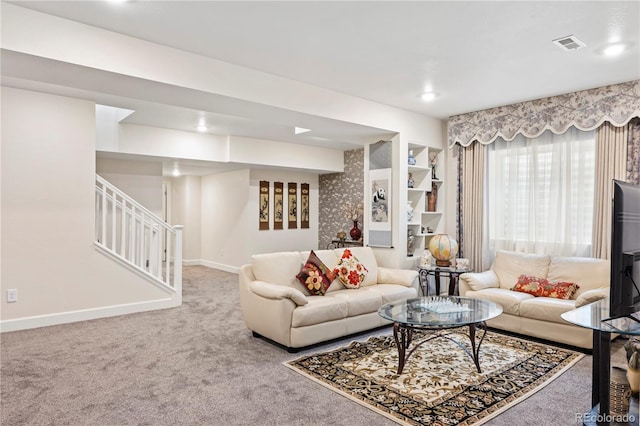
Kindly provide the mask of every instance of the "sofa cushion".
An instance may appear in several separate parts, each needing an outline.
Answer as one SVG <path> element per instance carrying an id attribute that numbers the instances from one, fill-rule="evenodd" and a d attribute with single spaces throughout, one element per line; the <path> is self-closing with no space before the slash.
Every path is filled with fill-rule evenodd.
<path id="1" fill-rule="evenodd" d="M 460 280 L 465 281 L 470 289 L 474 291 L 482 290 L 488 288 L 495 288 L 499 287 L 499 282 L 497 276 L 493 270 L 492 270 L 482 272 L 478 273 L 465 273 L 460 275 Z"/>
<path id="2" fill-rule="evenodd" d="M 377 277 L 378 273 L 377 268 L 377 262 L 373 250 L 369 247 L 350 247 L 349 249 L 353 255 L 358 258 L 364 267 L 368 270 L 368 274 L 365 276 L 361 286 L 369 286 L 377 284 Z M 339 259 L 341 258 L 344 251 L 344 249 L 335 249 L 334 251 Z"/>
<path id="3" fill-rule="evenodd" d="M 314 296 L 309 296 L 307 299 L 309 303 L 303 306 L 299 306 L 293 311 L 291 327 L 299 327 L 323 323 L 346 318 L 348 310 L 347 301 L 332 297 Z"/>
<path id="4" fill-rule="evenodd" d="M 361 288 L 358 292 L 363 291 L 372 292 L 381 296 L 382 298 L 382 304 L 388 303 L 402 299 L 417 298 L 417 290 L 413 287 L 406 287 L 393 284 L 378 284 L 378 285 Z"/>
<path id="5" fill-rule="evenodd" d="M 556 298 L 538 297 L 532 299 L 524 300 L 520 305 L 520 316 L 545 321 L 550 321 L 563 324 L 567 322 L 561 318 L 561 314 L 566 312 L 575 308 L 575 301 L 571 300 L 565 300 Z"/>
<path id="6" fill-rule="evenodd" d="M 520 275 L 536 276 L 538 277 L 547 278 L 548 269 L 551 258 L 550 256 L 542 255 L 526 254 L 499 250 L 496 254 L 495 260 L 491 269 L 495 272 L 499 279 L 500 287 L 504 289 L 511 289 L 516 283 Z"/>
<path id="7" fill-rule="evenodd" d="M 347 316 L 350 317 L 375 312 L 382 306 L 382 298 L 380 294 L 361 290 L 357 291 L 353 291 L 346 289 L 332 292 L 326 295 L 326 297 L 334 297 L 347 302 Z"/>
<path id="8" fill-rule="evenodd" d="M 363 282 L 368 272 L 367 268 L 363 266 L 357 257 L 353 255 L 350 249 L 344 249 L 343 253 L 334 270 L 334 272 L 346 288 L 357 289 Z"/>
<path id="9" fill-rule="evenodd" d="M 414 270 L 394 269 L 387 268 L 383 267 L 378 267 L 378 272 L 377 283 L 394 284 L 401 285 L 407 287 L 413 286 L 416 281 L 418 277 L 418 272 Z"/>
<path id="10" fill-rule="evenodd" d="M 551 281 L 564 281 L 575 282 L 580 287 L 574 296 L 574 299 L 584 292 L 609 285 L 610 277 L 610 266 L 609 261 L 601 259 L 578 257 L 555 257 L 551 259 L 548 273 L 546 278 Z"/>
<path id="11" fill-rule="evenodd" d="M 512 290 L 515 291 L 527 293 L 537 297 L 547 297 L 563 299 L 571 299 L 578 288 L 577 284 L 570 282 L 551 282 L 544 278 L 521 275 Z"/>
<path id="12" fill-rule="evenodd" d="M 298 252 L 278 252 L 276 253 L 257 254 L 252 256 L 252 271 L 256 280 L 263 281 L 279 285 L 284 285 L 300 289 L 304 294 L 309 295 L 309 291 L 297 281 L 296 276 L 300 271 L 302 263 Z"/>
<path id="13" fill-rule="evenodd" d="M 506 289 L 498 288 L 491 288 L 478 291 L 468 291 L 465 295 L 465 297 L 484 299 L 494 302 L 502 306 L 504 313 L 515 315 L 520 315 L 520 305 L 522 301 L 535 298 L 534 296 L 526 293 L 517 292 Z"/>
<path id="14" fill-rule="evenodd" d="M 327 267 L 317 256 L 313 251 L 311 251 L 301 271 L 297 275 L 296 277 L 300 283 L 304 285 L 311 294 L 320 296 L 324 295 L 336 276 L 332 269 Z"/>

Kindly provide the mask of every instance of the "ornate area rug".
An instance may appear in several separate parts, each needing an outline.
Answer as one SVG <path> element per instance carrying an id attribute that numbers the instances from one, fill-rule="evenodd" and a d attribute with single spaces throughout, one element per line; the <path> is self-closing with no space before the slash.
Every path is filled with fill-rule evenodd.
<path id="1" fill-rule="evenodd" d="M 480 348 L 480 362 L 482 373 L 478 373 L 472 360 L 459 346 L 445 338 L 436 338 L 418 348 L 408 360 L 401 375 L 397 376 L 398 354 L 392 336 L 372 337 L 365 342 L 353 342 L 348 346 L 327 352 L 309 355 L 283 363 L 289 368 L 400 423 L 415 425 L 479 425 L 538 391 L 583 357 L 581 353 L 499 334 L 489 331 Z M 450 334 L 455 340 L 468 346 L 468 337 L 463 334 Z M 431 332 L 414 332 L 414 342 L 419 342 Z"/>

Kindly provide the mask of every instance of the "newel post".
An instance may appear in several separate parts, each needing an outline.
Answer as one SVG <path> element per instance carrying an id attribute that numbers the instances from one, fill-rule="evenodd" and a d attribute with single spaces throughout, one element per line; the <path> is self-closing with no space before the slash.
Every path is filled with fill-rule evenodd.
<path id="1" fill-rule="evenodd" d="M 175 249 L 174 262 L 174 281 L 173 286 L 176 292 L 176 298 L 177 306 L 182 304 L 182 277 L 183 247 L 182 239 L 183 239 L 183 225 L 174 225 L 175 233 Z"/>

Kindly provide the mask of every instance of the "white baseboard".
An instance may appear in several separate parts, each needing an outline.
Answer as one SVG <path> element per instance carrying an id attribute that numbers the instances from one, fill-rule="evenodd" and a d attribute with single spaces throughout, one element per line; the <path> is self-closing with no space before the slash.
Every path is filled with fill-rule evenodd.
<path id="1" fill-rule="evenodd" d="M 230 265 L 224 264 L 202 259 L 193 259 L 191 260 L 183 260 L 183 265 L 190 266 L 205 266 L 211 268 L 220 270 L 231 273 L 238 274 L 241 268 Z"/>
<path id="2" fill-rule="evenodd" d="M 30 329 L 42 327 L 109 317 L 128 314 L 169 308 L 181 305 L 181 298 L 175 301 L 171 298 L 162 299 L 125 304 L 58 313 L 0 321 L 0 333 L 14 331 Z M 233 266 L 205 260 L 201 259 L 193 259 L 191 260 L 183 260 L 183 265 L 198 265 L 221 270 L 227 272 L 238 274 L 240 268 Z"/>
<path id="3" fill-rule="evenodd" d="M 76 322 L 116 316 L 134 313 L 163 309 L 175 307 L 180 305 L 181 301 L 170 298 L 156 300 L 110 306 L 58 313 L 0 321 L 0 332 L 6 332 L 30 329 L 42 327 Z"/>

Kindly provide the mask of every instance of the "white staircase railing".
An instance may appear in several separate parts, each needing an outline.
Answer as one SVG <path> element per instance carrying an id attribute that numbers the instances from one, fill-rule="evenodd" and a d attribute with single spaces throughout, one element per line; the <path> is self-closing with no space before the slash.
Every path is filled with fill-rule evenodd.
<path id="1" fill-rule="evenodd" d="M 182 225 L 170 226 L 153 213 L 98 175 L 96 175 L 96 246 L 105 252 L 146 276 L 159 285 L 172 293 L 178 293 L 181 303 L 182 285 Z"/>

